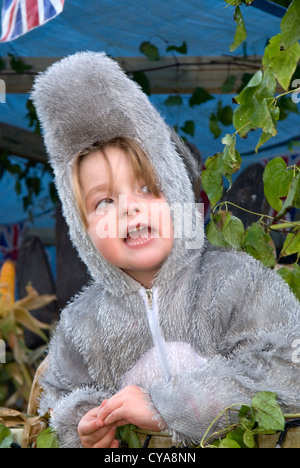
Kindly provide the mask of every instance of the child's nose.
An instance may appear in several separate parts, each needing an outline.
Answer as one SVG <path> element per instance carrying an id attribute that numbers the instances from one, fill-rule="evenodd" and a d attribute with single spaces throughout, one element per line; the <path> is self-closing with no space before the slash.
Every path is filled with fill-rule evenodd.
<path id="1" fill-rule="evenodd" d="M 140 213 L 145 209 L 142 203 L 133 195 L 121 195 L 120 198 L 121 212 L 126 216 L 132 216 L 136 215 Z"/>

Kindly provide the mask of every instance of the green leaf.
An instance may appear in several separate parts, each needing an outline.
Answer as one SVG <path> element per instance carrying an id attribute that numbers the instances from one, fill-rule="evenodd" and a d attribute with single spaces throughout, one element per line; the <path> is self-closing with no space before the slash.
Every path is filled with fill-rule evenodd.
<path id="1" fill-rule="evenodd" d="M 233 89 L 236 83 L 237 77 L 233 75 L 230 75 L 225 81 L 222 86 L 222 93 L 224 94 L 232 92 Z"/>
<path id="2" fill-rule="evenodd" d="M 144 72 L 135 72 L 131 74 L 132 79 L 137 83 L 138 83 L 145 94 L 149 96 L 151 95 L 150 87 L 150 83 L 148 78 Z"/>
<path id="3" fill-rule="evenodd" d="M 228 212 L 226 212 L 225 219 L 219 214 L 215 215 L 211 215 L 211 221 L 207 227 L 207 237 L 210 243 L 216 246 L 225 247 L 229 247 L 237 249 L 240 249 L 242 244 L 244 232 L 244 226 L 241 220 L 237 217 L 233 216 Z M 221 229 L 218 229 L 217 225 L 221 223 L 222 220 L 224 220 Z"/>
<path id="4" fill-rule="evenodd" d="M 287 91 L 289 88 L 291 80 L 296 69 L 298 63 L 300 59 L 300 44 L 297 42 L 293 44 L 293 45 L 286 49 L 282 49 L 282 36 L 283 35 L 279 34 L 273 37 L 266 48 L 262 63 L 266 69 L 270 69 L 274 72 L 277 79 L 280 85 Z"/>
<path id="5" fill-rule="evenodd" d="M 140 52 L 144 55 L 151 61 L 158 61 L 160 57 L 159 56 L 159 52 L 158 48 L 154 45 L 147 41 L 143 41 L 145 42 L 142 42 L 139 48 Z"/>
<path id="6" fill-rule="evenodd" d="M 183 131 L 183 132 L 189 135 L 194 136 L 195 132 L 195 125 L 194 121 L 186 121 L 184 126 L 179 128 Z"/>
<path id="7" fill-rule="evenodd" d="M 228 105 L 223 107 L 222 108 L 222 104 L 220 103 L 221 104 L 218 108 L 218 111 L 217 116 L 219 120 L 224 126 L 228 126 L 232 125 L 233 119 L 233 111 L 232 107 Z"/>
<path id="8" fill-rule="evenodd" d="M 281 28 L 283 44 L 285 48 L 289 48 L 291 46 L 300 39 L 300 0 L 294 0 L 291 4 L 283 18 L 281 22 Z"/>
<path id="9" fill-rule="evenodd" d="M 237 6 L 243 4 L 247 4 L 245 5 L 249 4 L 249 5 L 253 3 L 253 0 L 225 0 L 225 2 L 232 6 Z"/>
<path id="10" fill-rule="evenodd" d="M 212 206 L 215 206 L 222 196 L 223 192 L 222 175 L 222 153 L 217 153 L 217 154 L 207 159 L 205 165 L 206 169 L 202 173 L 202 184 L 205 191 L 210 201 Z"/>
<path id="11" fill-rule="evenodd" d="M 54 433 L 52 428 L 48 428 L 46 429 L 40 433 L 37 439 L 37 448 L 40 449 L 54 449 L 59 448 L 59 446 L 55 433 Z"/>
<path id="12" fill-rule="evenodd" d="M 294 102 L 293 101 L 291 97 L 286 96 L 282 96 L 282 97 L 278 99 L 277 103 L 280 110 L 280 116 L 279 120 L 285 120 L 288 116 L 290 112 L 294 113 L 299 114 L 299 110 L 298 105 Z"/>
<path id="13" fill-rule="evenodd" d="M 251 404 L 253 408 L 255 419 L 259 426 L 265 430 L 276 430 L 280 431 L 284 430 L 285 425 L 285 421 L 284 416 L 280 407 L 276 399 L 277 395 L 271 392 L 258 392 L 252 400 Z"/>
<path id="14" fill-rule="evenodd" d="M 1 424 L 0 425 L 0 449 L 10 448 L 14 440 L 10 430 L 5 426 Z"/>
<path id="15" fill-rule="evenodd" d="M 250 448 L 254 448 L 256 447 L 255 434 L 251 431 L 247 429 L 244 434 L 243 439 L 243 441 L 246 447 Z"/>
<path id="16" fill-rule="evenodd" d="M 234 41 L 230 47 L 230 51 L 232 52 L 236 50 L 245 40 L 247 38 L 247 34 L 243 17 L 239 6 L 237 6 L 235 10 L 234 18 L 237 24 L 236 32 L 235 34 Z"/>
<path id="17" fill-rule="evenodd" d="M 244 444 L 244 440 L 245 428 L 242 426 L 240 425 L 235 428 L 235 429 L 231 431 L 226 435 L 226 439 L 232 440 L 236 442 L 236 443 L 240 446 L 236 448 L 246 448 L 248 447 Z"/>
<path id="18" fill-rule="evenodd" d="M 242 4 L 242 0 L 225 0 L 226 3 L 232 6 L 237 6 Z"/>
<path id="19" fill-rule="evenodd" d="M 17 73 L 23 73 L 32 69 L 32 66 L 25 64 L 22 59 L 10 53 L 8 53 L 8 55 L 10 58 L 10 65 L 13 70 Z"/>
<path id="20" fill-rule="evenodd" d="M 214 113 L 213 112 L 210 116 L 209 124 L 209 128 L 212 134 L 214 135 L 215 139 L 219 137 L 221 135 L 222 131 L 222 130 L 219 125 L 219 120 L 216 114 Z"/>
<path id="21" fill-rule="evenodd" d="M 239 448 L 237 449 L 241 448 L 239 444 L 234 440 L 231 439 L 227 437 L 226 438 L 222 440 L 219 446 L 219 448 Z"/>
<path id="22" fill-rule="evenodd" d="M 0 56 L 0 72 L 6 69 L 6 63 Z"/>
<path id="23" fill-rule="evenodd" d="M 265 266 L 270 267 L 274 267 L 276 263 L 276 258 L 272 246 L 268 243 L 272 241 L 270 235 L 266 233 L 260 223 L 254 223 L 246 229 L 243 240 L 242 247 L 244 251 L 258 260 L 260 260 Z"/>
<path id="24" fill-rule="evenodd" d="M 300 172 L 294 179 L 293 177 L 291 184 L 289 192 L 281 210 L 278 214 L 277 217 L 279 219 L 286 215 L 291 209 L 295 207 L 299 207 L 298 205 L 298 201 L 300 194 Z"/>
<path id="25" fill-rule="evenodd" d="M 297 254 L 300 258 L 300 230 L 295 231 L 297 232 L 293 232 L 288 234 L 281 251 L 281 256 L 285 257 L 290 255 Z"/>
<path id="26" fill-rule="evenodd" d="M 208 224 L 206 228 L 206 232 L 207 238 L 210 244 L 211 244 L 218 247 L 228 247 L 228 245 L 219 229 L 218 229 L 216 225 L 219 221 L 220 219 L 216 217 L 221 215 L 211 215 L 211 220 Z"/>
<path id="27" fill-rule="evenodd" d="M 261 105 L 259 105 L 255 112 L 251 115 L 251 120 L 253 124 L 256 128 L 261 128 L 263 132 L 273 135 L 271 136 L 275 136 L 277 135 L 277 131 L 275 126 L 269 109 L 268 104 L 266 100 L 264 100 Z"/>
<path id="28" fill-rule="evenodd" d="M 241 137 L 246 137 L 249 131 L 260 128 L 263 130 L 263 134 L 258 143 L 256 150 L 266 141 L 277 134 L 277 121 L 279 117 L 279 110 L 274 99 L 274 95 L 276 88 L 276 81 L 275 76 L 272 71 L 267 70 L 263 73 L 260 69 L 251 79 L 241 92 L 235 99 L 239 106 L 234 113 L 233 118 L 233 123 L 235 128 Z"/>
<path id="29" fill-rule="evenodd" d="M 241 163 L 241 158 L 240 153 L 235 149 L 236 139 L 231 136 L 228 133 L 222 140 L 222 142 L 225 146 L 223 153 L 218 153 L 212 157 L 207 159 L 205 165 L 206 169 L 202 174 L 202 184 L 204 189 L 210 200 L 212 206 L 215 206 L 223 194 L 223 174 L 231 184 L 231 176 L 240 169 Z"/>
<path id="30" fill-rule="evenodd" d="M 179 106 L 183 104 L 183 101 L 181 96 L 179 95 L 171 95 L 173 96 L 169 96 L 164 102 L 165 105 L 170 106 Z"/>
<path id="31" fill-rule="evenodd" d="M 292 291 L 300 302 L 300 266 L 296 264 L 293 270 L 289 270 L 291 269 L 284 267 L 277 271 L 284 280 L 290 287 Z"/>
<path id="32" fill-rule="evenodd" d="M 229 134 L 225 134 L 227 135 L 222 139 L 222 143 L 226 146 L 223 153 L 223 173 L 230 183 L 231 186 L 231 175 L 239 171 L 241 164 L 242 160 L 240 154 L 236 149 L 236 139 Z"/>
<path id="33" fill-rule="evenodd" d="M 189 100 L 189 103 L 190 107 L 193 107 L 197 105 L 200 105 L 210 100 L 214 99 L 214 97 L 203 88 L 199 87 L 197 88 L 196 88 L 191 97 Z"/>
<path id="34" fill-rule="evenodd" d="M 129 448 L 141 448 L 141 444 L 137 435 L 136 431 L 137 427 L 133 425 L 129 424 L 129 425 L 122 426 L 117 429 L 116 434 L 116 438 L 121 439 L 128 447 Z"/>
<path id="35" fill-rule="evenodd" d="M 175 51 L 181 54 L 187 54 L 188 50 L 187 47 L 187 43 L 184 41 L 181 46 L 177 46 L 173 45 L 167 47 L 166 52 Z"/>
<path id="36" fill-rule="evenodd" d="M 288 193 L 289 193 L 293 177 L 292 171 L 288 170 L 285 162 L 282 158 L 278 157 L 270 161 L 266 167 L 264 171 L 263 179 L 264 185 L 264 192 L 267 199 L 270 205 L 278 212 L 280 212 L 283 206 L 282 198 L 287 197 Z"/>

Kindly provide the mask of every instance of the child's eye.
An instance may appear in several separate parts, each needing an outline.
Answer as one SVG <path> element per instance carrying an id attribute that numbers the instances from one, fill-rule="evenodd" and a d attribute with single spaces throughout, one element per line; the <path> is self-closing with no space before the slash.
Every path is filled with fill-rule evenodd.
<path id="1" fill-rule="evenodd" d="M 96 208 L 97 209 L 101 209 L 106 208 L 113 203 L 113 199 L 109 198 L 105 198 L 107 199 L 104 199 L 97 203 Z"/>
<path id="2" fill-rule="evenodd" d="M 147 185 L 143 185 L 141 188 L 141 192 L 144 193 L 151 193 L 151 192 Z"/>

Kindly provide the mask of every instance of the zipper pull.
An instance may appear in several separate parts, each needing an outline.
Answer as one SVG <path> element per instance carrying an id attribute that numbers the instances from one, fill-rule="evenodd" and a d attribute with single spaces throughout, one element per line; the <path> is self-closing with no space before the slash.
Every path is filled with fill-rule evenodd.
<path id="1" fill-rule="evenodd" d="M 146 293 L 149 307 L 152 308 L 153 302 L 153 291 L 150 287 L 149 289 L 146 289 Z"/>

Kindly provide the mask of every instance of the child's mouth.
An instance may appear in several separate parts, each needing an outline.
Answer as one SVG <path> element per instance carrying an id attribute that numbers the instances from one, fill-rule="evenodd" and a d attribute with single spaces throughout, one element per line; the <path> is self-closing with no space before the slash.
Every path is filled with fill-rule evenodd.
<path id="1" fill-rule="evenodd" d="M 137 226 L 128 229 L 127 238 L 125 238 L 125 242 L 128 247 L 140 247 L 145 245 L 149 243 L 153 238 L 152 232 L 150 227 L 145 225 L 138 224 Z"/>

